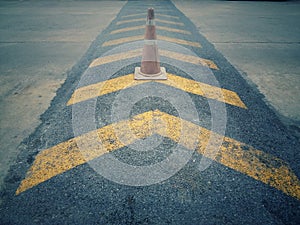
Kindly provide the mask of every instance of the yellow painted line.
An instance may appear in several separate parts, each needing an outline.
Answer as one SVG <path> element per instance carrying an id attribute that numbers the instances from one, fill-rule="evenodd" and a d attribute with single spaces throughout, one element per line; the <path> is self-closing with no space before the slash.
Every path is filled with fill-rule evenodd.
<path id="1" fill-rule="evenodd" d="M 157 13 L 156 15 L 160 17 L 164 17 L 176 19 L 181 19 L 179 17 L 170 15 Z"/>
<path id="2" fill-rule="evenodd" d="M 200 64 L 204 66 L 208 66 L 209 68 L 218 70 L 219 69 L 215 63 L 209 60 L 194 56 L 186 55 L 170 51 L 160 49 L 159 52 L 162 56 L 181 61 L 198 65 Z M 91 63 L 89 67 L 91 68 L 97 66 L 109 63 L 121 60 L 126 59 L 137 57 L 142 55 L 142 49 L 134 49 L 136 50 L 131 50 L 123 53 L 119 53 L 107 56 L 101 57 L 96 59 Z"/>
<path id="3" fill-rule="evenodd" d="M 155 19 L 155 21 L 163 23 L 175 25 L 180 26 L 184 26 L 184 23 L 171 21 L 159 19 L 157 19 L 159 18 Z"/>
<path id="4" fill-rule="evenodd" d="M 74 91 L 74 92 L 67 104 L 68 105 L 76 104 L 77 103 L 90 99 L 107 94 L 122 90 L 123 89 L 135 86 L 149 81 L 145 81 L 139 82 L 141 81 L 134 80 L 133 73 L 128 75 L 116 78 L 90 85 L 82 87 Z"/>
<path id="5" fill-rule="evenodd" d="M 145 25 L 140 25 L 142 26 L 137 26 L 124 28 L 115 30 L 109 33 L 111 34 L 115 34 L 125 32 L 132 31 L 136 30 L 145 29 Z M 184 30 L 172 28 L 161 26 L 156 26 L 156 29 L 161 30 L 172 32 L 184 34 L 191 35 L 191 32 Z"/>
<path id="6" fill-rule="evenodd" d="M 163 56 L 186 62 L 198 65 L 199 64 L 206 66 L 207 66 L 210 68 L 218 70 L 219 69 L 215 63 L 213 61 L 197 57 L 198 56 L 184 55 L 186 54 L 177 53 L 172 51 L 164 50 L 160 49 L 159 52 L 161 56 Z"/>
<path id="7" fill-rule="evenodd" d="M 198 153 L 214 160 L 219 163 L 249 176 L 264 183 L 284 192 L 284 193 L 300 200 L 300 182 L 298 178 L 284 161 L 278 158 L 256 149 L 251 146 L 228 137 L 222 136 L 188 121 L 183 120 L 177 117 L 161 112 L 156 112 L 156 116 L 166 123 L 162 128 L 156 127 L 157 133 L 161 135 L 169 138 L 176 142 L 181 139 L 180 144 L 190 149 L 194 146 L 195 140 L 199 142 L 197 149 Z M 215 151 L 208 151 L 207 147 L 208 139 L 212 137 L 223 140 L 223 142 L 219 150 L 215 155 Z M 211 142 L 209 148 L 218 147 L 220 146 L 212 146 L 215 144 Z"/>
<path id="8" fill-rule="evenodd" d="M 24 180 L 22 180 L 16 192 L 17 195 L 51 178 L 87 162 L 100 156 L 128 145 L 139 139 L 148 137 L 156 133 L 164 137 L 169 138 L 190 150 L 197 150 L 197 152 L 223 165 L 235 170 L 264 183 L 281 191 L 288 195 L 300 200 L 300 181 L 285 162 L 278 158 L 256 149 L 251 146 L 228 137 L 225 137 L 190 122 L 157 110 L 146 112 L 138 115 L 128 120 L 115 123 L 66 141 L 43 151 L 37 155 Z M 212 137 L 224 142 L 219 146 L 214 146 L 214 142 L 208 142 Z M 216 147 L 220 147 L 218 153 L 210 150 Z M 99 143 L 95 146 L 94 144 L 90 145 L 91 141 Z M 118 130 L 118 135 L 116 135 L 116 130 Z M 122 141 L 118 138 L 122 136 Z"/>
<path id="9" fill-rule="evenodd" d="M 137 30 L 141 29 L 145 29 L 145 25 L 139 25 L 141 26 L 128 27 L 120 29 L 115 30 L 109 33 L 111 34 L 115 34 L 125 32 Z"/>
<path id="10" fill-rule="evenodd" d="M 180 19 L 179 17 L 165 14 L 156 13 L 155 15 L 160 17 L 164 17 L 176 19 Z M 138 16 L 144 16 L 145 18 L 146 14 L 147 13 L 136 13 L 138 14 L 134 14 L 122 16 L 122 18 L 128 18 Z"/>
<path id="11" fill-rule="evenodd" d="M 117 25 L 121 25 L 122 24 L 135 22 L 144 21 L 146 22 L 146 18 L 138 18 L 136 19 L 132 19 L 120 21 L 115 24 Z"/>
<path id="12" fill-rule="evenodd" d="M 137 57 L 142 55 L 142 49 L 134 49 L 136 50 L 132 50 L 125 52 L 119 53 L 107 56 L 101 57 L 96 59 L 91 63 L 89 67 L 91 68 L 97 66 L 113 62 L 121 60 L 126 59 Z"/>
<path id="13" fill-rule="evenodd" d="M 125 43 L 137 41 L 145 39 L 143 35 L 136 35 L 138 36 L 134 36 L 122 38 L 112 40 L 104 42 L 102 45 L 103 46 L 111 46 Z"/>
<path id="14" fill-rule="evenodd" d="M 199 43 L 195 42 L 188 41 L 180 39 L 163 36 L 159 36 L 158 34 L 157 38 L 160 40 L 171 42 L 179 44 L 186 45 L 190 46 L 197 47 L 201 48 L 202 47 Z"/>
<path id="15" fill-rule="evenodd" d="M 190 93 L 197 95 L 203 96 L 207 98 L 212 99 L 232 105 L 246 109 L 248 108 L 246 106 L 235 92 L 225 89 L 217 87 L 200 82 L 188 79 L 168 73 L 168 80 L 157 80 L 156 82 L 171 86 Z"/>
<path id="16" fill-rule="evenodd" d="M 111 46 L 126 43 L 135 41 L 144 40 L 144 36 L 142 35 L 136 35 L 138 36 L 133 36 L 129 37 L 121 38 L 104 42 L 102 46 Z M 185 45 L 196 47 L 201 47 L 200 43 L 188 41 L 181 39 L 173 38 L 165 36 L 161 36 L 159 35 L 157 36 L 158 40 L 161 40 L 175 43 Z"/>
<path id="17" fill-rule="evenodd" d="M 118 25 L 119 25 L 127 23 L 131 23 L 135 22 L 144 21 L 146 22 L 146 19 L 144 18 L 138 18 L 136 19 L 132 19 L 120 21 L 115 24 Z M 169 21 L 167 20 L 159 19 L 155 19 L 156 22 L 164 23 L 169 24 L 180 26 L 184 26 L 184 24 L 180 22 Z"/>
<path id="18" fill-rule="evenodd" d="M 113 150 L 115 150 L 124 147 L 124 143 L 118 140 L 115 133 L 115 130 L 126 130 L 128 126 L 128 121 L 120 122 L 116 124 L 109 125 L 99 129 L 71 139 L 43 151 L 37 155 L 33 164 L 27 173 L 26 178 L 21 183 L 16 192 L 17 195 L 24 191 L 45 181 L 55 176 L 71 169 L 88 161 L 98 157 Z M 139 127 L 139 123 L 146 121 L 150 113 L 145 113 L 145 114 L 135 117 L 137 119 L 130 125 L 140 128 L 141 133 L 139 135 L 136 131 L 133 137 L 130 132 L 125 132 L 124 134 L 127 140 L 126 145 L 128 145 L 138 138 L 143 138 L 143 134 L 147 131 L 144 127 L 148 124 L 141 124 Z M 102 144 L 97 145 L 89 144 L 98 139 Z"/>
<path id="19" fill-rule="evenodd" d="M 172 28 L 161 26 L 157 26 L 155 27 L 159 30 L 162 30 L 172 32 L 184 34 L 191 35 L 191 32 L 184 30 Z"/>
<path id="20" fill-rule="evenodd" d="M 181 90 L 197 95 L 212 99 L 239 107 L 247 109 L 246 105 L 242 102 L 238 95 L 235 92 L 206 84 L 192 80 L 181 77 L 168 73 L 168 80 L 159 81 L 161 80 L 149 81 L 148 80 L 140 81 L 134 80 L 133 74 L 131 74 L 90 85 L 82 87 L 74 91 L 74 92 L 67 104 L 68 106 L 74 104 L 93 98 L 118 91 L 127 88 L 148 82 L 155 82 L 163 84 L 174 87 Z"/>
<path id="21" fill-rule="evenodd" d="M 126 18 L 138 16 L 142 16 L 146 17 L 146 13 L 136 13 L 138 14 L 133 14 L 122 16 L 122 18 Z"/>

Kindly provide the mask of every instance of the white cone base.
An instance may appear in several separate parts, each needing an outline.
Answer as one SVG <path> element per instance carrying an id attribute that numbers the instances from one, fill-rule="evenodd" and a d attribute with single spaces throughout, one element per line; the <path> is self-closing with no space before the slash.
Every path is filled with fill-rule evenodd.
<path id="1" fill-rule="evenodd" d="M 156 74 L 145 74 L 140 71 L 141 68 L 139 67 L 135 67 L 134 79 L 137 80 L 167 80 L 167 78 L 166 69 L 164 67 L 160 67 L 160 73 Z"/>

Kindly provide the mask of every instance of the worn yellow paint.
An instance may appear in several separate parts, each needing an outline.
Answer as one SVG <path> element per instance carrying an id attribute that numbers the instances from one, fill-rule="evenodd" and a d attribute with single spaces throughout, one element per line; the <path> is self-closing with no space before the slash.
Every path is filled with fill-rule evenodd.
<path id="1" fill-rule="evenodd" d="M 166 14 L 162 14 L 158 13 L 156 15 L 160 17 L 165 17 L 175 19 L 181 19 L 177 16 L 174 16 Z"/>
<path id="2" fill-rule="evenodd" d="M 125 32 L 137 30 L 141 29 L 145 29 L 145 25 L 139 25 L 141 26 L 136 26 L 123 28 L 115 30 L 110 32 L 110 34 L 115 34 Z"/>
<path id="3" fill-rule="evenodd" d="M 123 16 L 121 17 L 124 18 L 128 18 L 138 16 L 144 16 L 145 18 L 146 14 L 147 13 L 137 13 L 135 14 L 131 14 Z"/>
<path id="4" fill-rule="evenodd" d="M 133 74 L 129 74 L 129 75 L 124 76 L 108 80 L 94 84 L 82 87 L 76 90 L 75 91 L 66 105 L 70 105 L 74 104 L 93 98 L 117 91 L 147 82 L 147 81 L 141 81 L 134 80 Z"/>
<path id="5" fill-rule="evenodd" d="M 138 14 L 133 14 L 122 16 L 122 18 L 128 18 L 138 16 L 144 16 L 145 18 L 146 14 L 147 13 L 136 13 Z M 165 14 L 156 13 L 155 15 L 160 17 L 164 17 L 176 19 L 179 19 L 179 17 Z"/>
<path id="6" fill-rule="evenodd" d="M 136 30 L 145 29 L 145 25 L 139 25 L 141 26 L 128 27 L 120 29 L 115 30 L 109 33 L 111 34 L 115 34 L 125 32 L 132 31 Z M 156 29 L 161 30 L 172 32 L 184 34 L 190 35 L 191 33 L 191 32 L 184 30 L 172 28 L 161 26 L 156 26 Z"/>
<path id="7" fill-rule="evenodd" d="M 97 66 L 113 62 L 125 59 L 128 59 L 140 56 L 142 55 L 142 49 L 135 49 L 133 50 L 132 50 L 125 52 L 114 54 L 107 56 L 101 57 L 96 59 L 91 63 L 89 67 L 91 68 Z"/>
<path id="8" fill-rule="evenodd" d="M 208 66 L 209 68 L 218 70 L 219 69 L 215 63 L 213 61 L 197 57 L 198 56 L 193 56 L 179 53 L 171 51 L 165 50 L 160 49 L 159 52 L 161 56 L 163 56 L 171 58 L 185 62 L 186 62 L 198 65 L 199 64 L 203 65 L 204 66 Z"/>
<path id="9" fill-rule="evenodd" d="M 20 184 L 16 192 L 17 195 L 53 177 L 110 152 L 121 148 L 130 144 L 139 139 L 147 137 L 156 134 L 169 138 L 190 150 L 195 150 L 199 153 L 223 165 L 235 170 L 284 192 L 286 194 L 300 200 L 300 181 L 285 162 L 278 158 L 229 137 L 225 137 L 193 123 L 157 110 L 143 113 L 125 121 L 121 121 L 90 132 L 66 141 L 43 151 L 37 155 L 25 178 Z M 221 145 L 217 142 L 211 141 L 212 137 L 221 141 Z M 215 148 L 219 148 L 217 152 L 211 149 Z M 89 143 L 97 143 L 96 145 Z"/>
<path id="10" fill-rule="evenodd" d="M 251 146 L 228 137 L 225 137 L 199 126 L 188 121 L 183 120 L 180 118 L 161 112 L 156 112 L 156 117 L 160 117 L 158 118 L 166 124 L 162 127 L 157 127 L 157 133 L 161 135 L 169 138 L 176 142 L 180 141 L 179 143 L 189 149 L 194 149 L 195 140 L 198 144 L 196 148 L 199 153 L 220 163 L 230 168 L 245 174 L 253 178 L 284 192 L 285 193 L 300 200 L 300 182 L 298 178 L 284 161 L 278 158 L 256 149 Z M 216 139 L 224 141 L 217 152 L 208 150 L 211 148 L 218 147 L 219 143 L 214 146 L 214 141 L 210 142 L 210 144 L 209 149 L 207 145 L 208 141 L 212 136 Z"/>
<path id="11" fill-rule="evenodd" d="M 141 84 L 148 82 L 155 82 L 174 87 L 183 91 L 202 96 L 239 107 L 246 109 L 246 106 L 235 92 L 210 85 L 185 78 L 168 73 L 167 72 L 168 80 L 156 80 L 152 81 L 146 80 L 139 81 L 134 79 L 132 74 L 127 75 L 120 77 L 93 84 L 79 88 L 74 92 L 70 99 L 67 103 L 68 106 L 74 104 L 93 98 L 97 97 Z"/>
<path id="12" fill-rule="evenodd" d="M 144 21 L 146 22 L 146 16 L 145 18 L 141 18 L 133 19 L 125 20 L 117 22 L 116 25 L 121 25 L 122 24 L 135 22 Z"/>
<path id="13" fill-rule="evenodd" d="M 248 108 L 246 106 L 235 92 L 225 89 L 217 87 L 200 82 L 195 81 L 171 74 L 168 73 L 168 80 L 157 80 L 156 82 L 171 86 L 182 90 L 190 93 L 206 97 L 207 98 L 212 99 L 232 105 L 246 109 Z"/>
<path id="14" fill-rule="evenodd" d="M 198 57 L 189 55 L 185 55 L 180 53 L 160 49 L 159 52 L 162 56 L 181 61 L 198 65 L 200 64 L 204 66 L 208 66 L 209 68 L 218 70 L 219 69 L 215 63 L 210 60 L 205 59 Z M 91 68 L 97 66 L 121 60 L 128 59 L 140 56 L 142 55 L 142 49 L 136 49 L 125 52 L 119 53 L 118 53 L 107 56 L 101 57 L 96 59 L 91 63 L 89 67 Z"/>
<path id="15" fill-rule="evenodd" d="M 99 129 L 68 140 L 43 151 L 37 155 L 33 164 L 27 173 L 25 178 L 21 183 L 16 192 L 18 194 L 55 176 L 102 155 L 111 151 L 124 147 L 139 138 L 143 138 L 147 135 L 151 135 L 152 129 L 146 129 L 146 125 L 149 124 L 149 118 L 152 118 L 151 111 L 135 117 L 130 123 L 130 127 L 137 127 L 134 133 L 126 132 L 129 121 L 121 121 L 116 124 L 112 124 Z M 117 137 L 115 131 L 118 130 L 123 131 L 123 134 L 117 133 L 122 136 L 122 141 Z M 94 144 L 96 139 L 97 144 Z M 123 143 L 125 139 L 126 143 Z"/>
<path id="16" fill-rule="evenodd" d="M 179 22 L 171 21 L 160 19 L 155 19 L 155 21 L 168 24 L 180 26 L 184 26 L 184 23 Z"/>
<path id="17" fill-rule="evenodd" d="M 122 24 L 135 22 L 144 21 L 146 22 L 146 18 L 138 18 L 136 19 L 132 19 L 120 21 L 115 24 L 118 25 L 122 25 Z M 161 23 L 172 24 L 170 25 L 184 26 L 184 24 L 180 22 L 169 21 L 167 20 L 160 19 L 156 19 L 154 20 Z"/>
<path id="18" fill-rule="evenodd" d="M 142 40 L 144 39 L 144 36 L 142 35 L 136 35 L 138 36 L 133 36 L 121 38 L 108 41 L 104 42 L 102 45 L 102 46 L 106 47 L 104 46 L 109 46 L 121 44 L 131 42 Z"/>
<path id="19" fill-rule="evenodd" d="M 185 45 L 196 47 L 202 48 L 200 47 L 202 47 L 198 42 L 194 42 L 181 39 L 173 38 L 165 36 L 161 36 L 159 35 L 157 36 L 158 40 L 161 40 L 175 43 Z"/>
<path id="20" fill-rule="evenodd" d="M 138 36 L 133 36 L 122 38 L 112 40 L 104 42 L 102 46 L 109 46 L 121 44 L 136 41 L 143 40 L 145 36 L 141 35 L 136 35 Z M 173 38 L 165 36 L 157 35 L 158 40 L 161 40 L 175 43 L 185 45 L 196 47 L 201 47 L 201 45 L 200 44 L 196 42 L 188 41 L 181 39 Z"/>
<path id="21" fill-rule="evenodd" d="M 298 177 L 294 174 L 286 163 L 282 160 L 278 158 L 259 150 L 257 150 L 252 147 L 228 137 L 224 137 L 224 141 L 219 151 L 215 157 L 216 161 L 228 167 L 238 171 L 282 191 L 287 194 L 300 200 L 300 183 Z"/>

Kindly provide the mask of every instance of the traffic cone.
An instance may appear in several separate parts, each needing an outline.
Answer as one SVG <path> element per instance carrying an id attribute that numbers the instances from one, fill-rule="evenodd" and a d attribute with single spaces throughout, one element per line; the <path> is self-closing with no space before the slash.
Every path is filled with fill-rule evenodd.
<path id="1" fill-rule="evenodd" d="M 166 71 L 164 67 L 160 67 L 159 57 L 157 43 L 156 31 L 154 17 L 154 10 L 153 8 L 149 8 L 147 17 L 146 26 L 144 45 L 142 54 L 142 58 L 141 67 L 137 67 L 135 68 L 134 79 L 139 80 L 163 80 L 167 79 Z"/>

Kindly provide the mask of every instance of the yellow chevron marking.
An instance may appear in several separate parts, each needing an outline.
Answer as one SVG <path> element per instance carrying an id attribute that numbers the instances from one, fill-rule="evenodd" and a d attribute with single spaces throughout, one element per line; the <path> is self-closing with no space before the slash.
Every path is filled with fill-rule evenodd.
<path id="1" fill-rule="evenodd" d="M 197 95 L 212 99 L 239 107 L 247 109 L 246 105 L 242 102 L 238 95 L 235 92 L 192 80 L 171 74 L 167 72 L 168 80 L 158 81 L 160 80 L 150 81 L 146 80 L 142 81 L 138 81 L 133 79 L 133 74 L 131 74 L 86 86 L 80 88 L 75 91 L 66 105 L 71 105 L 93 98 L 107 94 L 111 93 L 127 88 L 149 82 L 155 82 L 174 87 L 181 90 Z"/>
<path id="2" fill-rule="evenodd" d="M 155 15 L 159 17 L 164 17 L 176 19 L 180 19 L 179 17 L 165 14 L 156 13 Z M 133 14 L 122 16 L 122 18 L 128 18 L 138 16 L 144 16 L 145 18 L 145 13 L 136 13 L 138 14 Z"/>
<path id="3" fill-rule="evenodd" d="M 187 55 L 171 51 L 165 50 L 160 49 L 159 52 L 162 56 L 181 61 L 198 65 L 208 66 L 209 68 L 218 70 L 219 69 L 215 63 L 213 61 L 205 59 L 195 56 Z M 136 49 L 125 52 L 113 54 L 113 55 L 106 56 L 95 59 L 90 65 L 89 67 L 91 68 L 97 66 L 109 63 L 121 60 L 128 59 L 136 57 L 141 56 L 142 52 L 142 49 Z"/>
<path id="4" fill-rule="evenodd" d="M 132 19 L 120 21 L 115 24 L 117 25 L 121 25 L 123 24 L 137 22 L 142 21 L 146 21 L 146 18 L 138 18 L 136 19 Z M 169 21 L 167 20 L 160 19 L 156 19 L 154 20 L 161 23 L 172 24 L 170 25 L 184 26 L 184 24 L 180 22 Z"/>
<path id="5" fill-rule="evenodd" d="M 129 27 L 115 30 L 109 33 L 111 34 L 115 34 L 125 32 L 132 31 L 136 30 L 145 29 L 145 25 L 141 25 L 139 26 Z M 191 32 L 184 30 L 172 28 L 161 26 L 156 26 L 156 29 L 161 30 L 172 32 L 185 34 L 190 35 L 191 33 Z"/>
<path id="6" fill-rule="evenodd" d="M 105 42 L 104 42 L 102 46 L 111 46 L 126 43 L 135 41 L 144 40 L 144 36 L 142 35 L 136 35 L 138 36 L 134 36 L 122 38 L 112 40 Z M 181 39 L 173 38 L 165 36 L 157 35 L 158 40 L 161 40 L 175 43 L 185 45 L 196 47 L 201 47 L 201 45 L 200 44 L 196 42 L 188 41 Z"/>
<path id="7" fill-rule="evenodd" d="M 118 122 L 101 128 L 71 139 L 50 148 L 44 150 L 37 155 L 24 180 L 22 180 L 16 192 L 17 195 L 33 187 L 54 177 L 100 156 L 128 145 L 139 139 L 148 137 L 155 133 L 168 138 L 191 150 L 197 150 L 197 152 L 221 164 L 262 182 L 284 192 L 284 193 L 300 200 L 300 182 L 298 178 L 284 161 L 231 138 L 222 136 L 190 122 L 158 110 L 146 112 L 135 116 L 128 120 Z M 213 154 L 208 149 L 212 147 L 218 147 L 211 143 L 207 149 L 208 141 L 211 136 L 223 141 L 219 151 Z M 98 146 L 90 145 L 91 140 L 99 142 Z M 116 135 L 116 130 L 118 130 L 118 135 Z M 122 142 L 120 139 L 120 134 L 122 137 Z M 156 122 L 161 120 L 161 123 Z"/>

